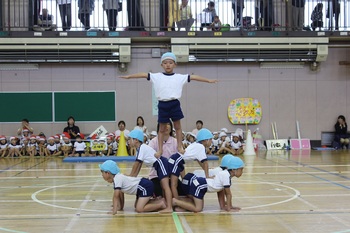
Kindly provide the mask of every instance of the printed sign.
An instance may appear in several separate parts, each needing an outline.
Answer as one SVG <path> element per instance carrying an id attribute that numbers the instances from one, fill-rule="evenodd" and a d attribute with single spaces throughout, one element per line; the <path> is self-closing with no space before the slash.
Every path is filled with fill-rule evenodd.
<path id="1" fill-rule="evenodd" d="M 257 99 L 249 98 L 239 98 L 231 101 L 228 108 L 228 115 L 229 119 L 232 124 L 259 124 L 260 121 L 262 116 L 262 111 L 260 103 Z"/>
<path id="2" fill-rule="evenodd" d="M 288 140 L 286 139 L 279 139 L 275 140 L 266 140 L 267 151 L 268 150 L 277 150 L 286 149 L 286 148 L 288 145 Z"/>
<path id="3" fill-rule="evenodd" d="M 108 132 L 102 125 L 100 126 L 88 136 L 91 138 L 98 138 L 102 136 L 103 138 Z"/>

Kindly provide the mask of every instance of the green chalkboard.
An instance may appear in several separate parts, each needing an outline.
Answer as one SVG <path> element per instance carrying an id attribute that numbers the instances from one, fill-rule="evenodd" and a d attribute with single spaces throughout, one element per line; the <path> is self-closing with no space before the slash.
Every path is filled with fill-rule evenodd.
<path id="1" fill-rule="evenodd" d="M 27 93 L 0 93 L 0 107 L 1 111 L 0 116 L 0 122 L 19 122 L 26 117 L 30 122 L 53 122 L 52 103 L 52 92 L 29 92 Z"/>
<path id="2" fill-rule="evenodd" d="M 78 121 L 115 121 L 116 117 L 116 96 L 114 90 L 109 92 L 54 92 L 54 111 L 55 121 L 59 122 L 62 121 L 66 121 L 69 116 L 73 116 Z"/>

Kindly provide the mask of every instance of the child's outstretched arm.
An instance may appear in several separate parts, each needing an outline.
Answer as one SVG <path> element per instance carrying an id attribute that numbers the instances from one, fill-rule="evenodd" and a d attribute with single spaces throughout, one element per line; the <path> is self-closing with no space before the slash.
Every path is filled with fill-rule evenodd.
<path id="1" fill-rule="evenodd" d="M 135 73 L 137 74 L 133 74 L 125 76 L 120 76 L 120 78 L 127 79 L 143 78 L 148 78 L 148 73 Z"/>
<path id="2" fill-rule="evenodd" d="M 137 177 L 139 173 L 142 166 L 142 162 L 136 160 L 133 165 L 132 170 L 129 176 L 133 177 Z"/>
<path id="3" fill-rule="evenodd" d="M 190 75 L 190 79 L 193 80 L 203 82 L 213 83 L 217 83 L 219 81 L 217 80 L 204 78 L 204 77 L 197 75 Z"/>
<path id="4" fill-rule="evenodd" d="M 113 208 L 110 214 L 113 214 L 114 215 L 118 213 L 116 212 L 122 210 L 121 202 L 121 198 L 124 198 L 124 196 L 122 196 L 122 194 L 121 190 L 117 189 L 115 191 L 114 189 L 113 200 Z"/>
<path id="5" fill-rule="evenodd" d="M 198 161 L 199 165 L 201 166 L 205 173 L 206 178 L 212 178 L 214 177 L 210 177 L 209 174 L 209 167 L 207 159 L 206 161 L 202 162 Z"/>

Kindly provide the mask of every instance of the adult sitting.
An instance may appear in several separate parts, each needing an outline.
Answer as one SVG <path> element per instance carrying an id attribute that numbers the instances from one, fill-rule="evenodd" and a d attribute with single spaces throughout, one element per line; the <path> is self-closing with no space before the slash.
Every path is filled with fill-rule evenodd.
<path id="1" fill-rule="evenodd" d="M 54 16 L 50 14 L 48 14 L 48 10 L 44 8 L 41 15 L 39 15 L 38 20 L 38 25 L 34 26 L 34 30 L 37 31 L 53 31 L 56 29 L 56 25 L 54 24 L 53 23 Z"/>
<path id="2" fill-rule="evenodd" d="M 71 139 L 76 139 L 76 137 L 80 132 L 80 131 L 79 127 L 75 125 L 75 120 L 73 116 L 69 116 L 71 117 L 68 117 L 67 122 L 67 127 L 64 128 L 63 132 L 65 132 L 69 133 Z"/>
<path id="3" fill-rule="evenodd" d="M 333 145 L 333 147 L 337 149 L 342 148 L 348 148 L 349 144 L 349 136 L 347 133 L 347 124 L 344 116 L 343 115 L 339 115 L 337 121 L 337 122 L 334 127 L 335 127 L 335 135 Z"/>

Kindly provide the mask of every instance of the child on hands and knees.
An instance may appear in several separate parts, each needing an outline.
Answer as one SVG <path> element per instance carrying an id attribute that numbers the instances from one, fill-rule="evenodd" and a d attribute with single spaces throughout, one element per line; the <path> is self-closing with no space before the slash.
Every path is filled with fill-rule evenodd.
<path id="1" fill-rule="evenodd" d="M 144 163 L 148 166 L 154 167 L 157 173 L 158 178 L 159 178 L 162 189 L 165 196 L 167 207 L 159 212 L 166 213 L 172 212 L 172 194 L 169 183 L 169 168 L 168 159 L 162 156 L 158 158 L 156 156 L 156 151 L 151 147 L 143 143 L 143 139 L 144 135 L 142 131 L 137 129 L 133 129 L 128 136 L 129 145 L 134 146 L 136 149 L 137 153 L 135 162 L 134 162 L 130 176 L 135 177 L 138 175 L 142 166 L 142 163 Z"/>
<path id="2" fill-rule="evenodd" d="M 178 198 L 177 185 L 178 187 L 178 179 L 181 174 L 182 179 L 185 175 L 184 167 L 185 161 L 192 161 L 196 160 L 204 171 L 206 178 L 209 178 L 209 172 L 207 156 L 205 147 L 210 147 L 213 135 L 207 128 L 203 128 L 197 132 L 197 142 L 191 144 L 186 148 L 186 152 L 182 155 L 178 153 L 171 155 L 168 161 L 169 163 L 169 169 L 171 173 L 170 177 L 171 179 L 171 188 L 173 197 Z"/>
<path id="3" fill-rule="evenodd" d="M 218 81 L 205 78 L 197 75 L 181 74 L 174 73 L 174 69 L 176 66 L 176 56 L 170 52 L 164 53 L 161 58 L 161 66 L 165 72 L 161 73 L 140 73 L 120 77 L 125 79 L 138 78 L 145 78 L 153 83 L 156 96 L 159 102 L 158 105 L 158 122 L 160 125 L 158 136 L 158 143 L 159 149 L 156 155 L 158 157 L 162 155 L 163 145 L 163 136 L 166 129 L 166 125 L 170 119 L 173 121 L 176 132 L 176 137 L 178 145 L 178 150 L 182 155 L 184 152 L 182 141 L 182 132 L 180 120 L 185 117 L 182 112 L 179 100 L 181 97 L 184 84 L 192 80 L 196 81 L 212 83 L 216 83 Z"/>
<path id="4" fill-rule="evenodd" d="M 107 160 L 102 164 L 99 165 L 102 175 L 103 179 L 108 182 L 113 184 L 114 188 L 113 201 L 113 209 L 109 213 L 114 215 L 123 210 L 124 206 L 124 193 L 132 195 L 136 195 L 135 209 L 137 213 L 157 211 L 166 208 L 165 203 L 163 199 L 151 200 L 153 193 L 153 183 L 149 180 L 145 178 L 137 177 L 132 177 L 121 174 L 119 168 L 115 162 L 111 160 Z"/>
<path id="5" fill-rule="evenodd" d="M 213 179 L 209 178 L 198 177 L 192 173 L 187 173 L 183 180 L 182 184 L 184 192 L 188 193 L 188 197 L 182 198 L 173 198 L 173 205 L 177 211 L 188 210 L 186 211 L 198 212 L 202 211 L 204 206 L 204 196 L 206 192 L 216 192 L 220 206 L 220 210 L 231 212 L 238 212 L 241 208 L 237 207 L 233 207 L 232 202 L 232 194 L 230 189 L 231 183 L 231 178 L 235 177 L 239 178 L 242 174 L 244 165 L 243 161 L 238 157 L 234 156 L 230 154 L 228 154 L 223 157 L 221 164 L 222 171 L 218 171 Z"/>

